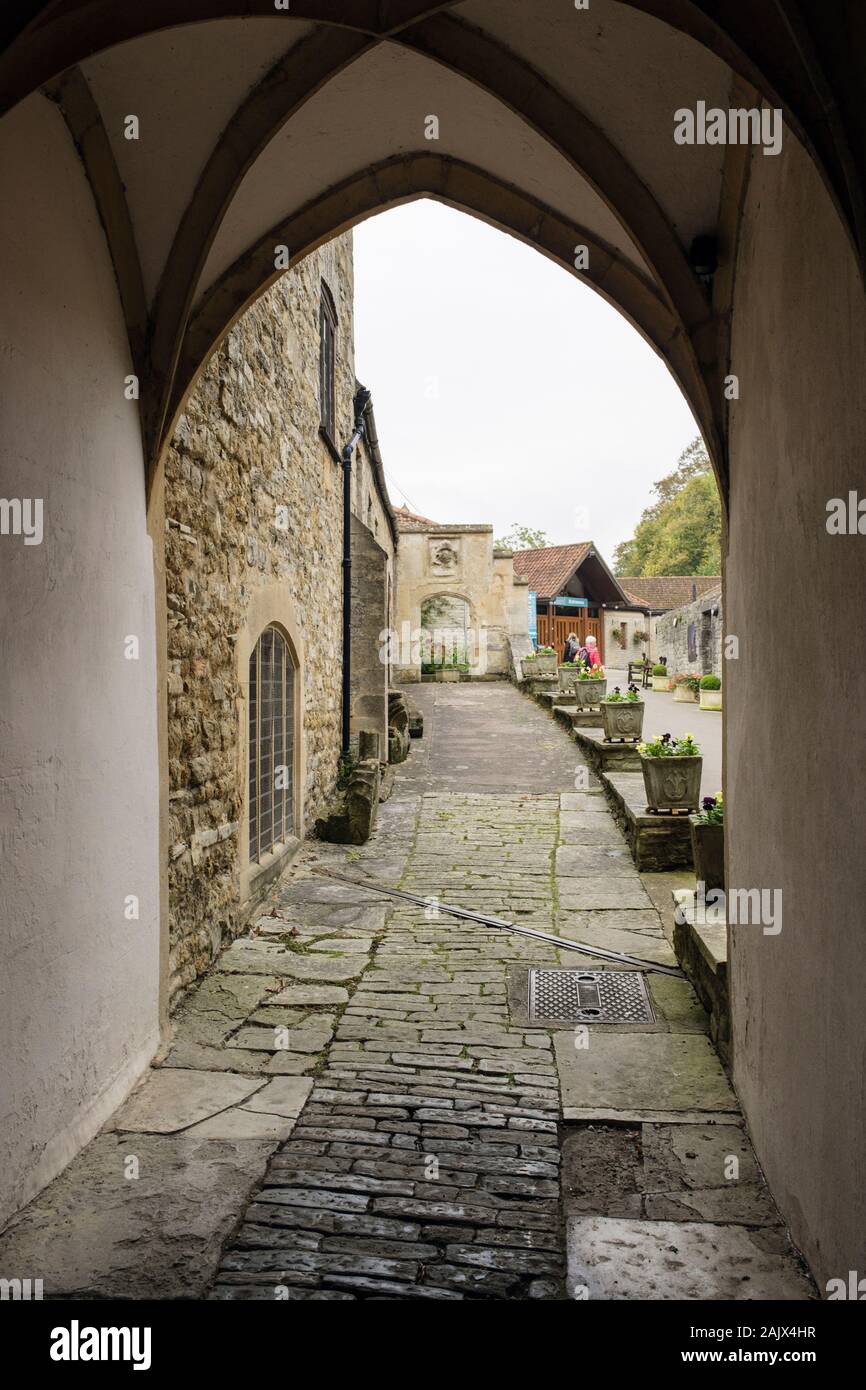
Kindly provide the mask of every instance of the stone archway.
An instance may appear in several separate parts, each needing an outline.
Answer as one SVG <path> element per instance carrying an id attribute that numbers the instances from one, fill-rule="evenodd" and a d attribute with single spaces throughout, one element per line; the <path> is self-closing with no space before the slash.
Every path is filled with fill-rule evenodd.
<path id="1" fill-rule="evenodd" d="M 740 929 L 732 938 L 735 1071 L 762 1162 L 801 1243 L 821 1273 L 852 1267 L 863 1199 L 851 1157 L 863 1147 L 858 1057 L 864 1023 L 853 985 L 862 975 L 858 820 L 839 811 L 838 774 L 862 736 L 863 664 L 851 662 L 848 609 L 866 601 L 857 537 L 829 537 L 824 524 L 826 501 L 855 487 L 866 434 L 859 402 L 866 352 L 863 288 L 865 138 L 860 117 L 864 15 L 858 3 L 806 7 L 784 0 L 734 7 L 707 0 L 593 0 L 590 35 L 574 8 L 545 0 L 521 7 L 360 0 L 296 3 L 284 20 L 263 0 L 165 0 L 146 6 L 54 1 L 17 7 L 0 67 L 5 200 L 0 235 L 7 268 L 3 495 L 39 497 L 62 523 L 43 552 L 9 549 L 4 583 L 11 758 L 0 779 L 11 837 L 9 913 L 42 952 L 35 962 L 12 941 L 8 979 L 24 1031 L 10 1050 L 12 1103 L 25 1114 L 37 1093 L 53 1105 L 53 1132 L 15 1133 L 3 1185 L 6 1204 L 43 1179 L 99 1124 L 154 1042 L 158 1013 L 158 921 L 166 916 L 167 782 L 165 764 L 163 586 L 157 552 L 163 525 L 159 456 L 173 417 L 212 344 L 266 282 L 260 258 L 275 228 L 292 238 L 291 256 L 380 208 L 424 192 L 469 209 L 572 265 L 577 242 L 589 249 L 589 275 L 669 361 L 700 421 L 729 499 L 725 613 L 742 653 L 726 676 L 729 880 L 784 888 L 785 932 L 777 943 Z M 765 100 L 785 113 L 785 148 L 774 158 L 741 146 L 676 148 L 670 121 L 684 89 L 725 108 Z M 792 592 L 800 594 L 799 624 L 823 632 L 825 687 L 840 691 L 803 788 L 793 756 L 815 716 L 785 621 Z M 82 1045 L 73 1077 L 29 1037 L 52 1038 L 58 996 Z M 131 890 L 146 904 L 135 942 L 113 950 L 116 905 Z M 689 259 L 696 236 L 713 239 L 719 263 L 703 281 Z M 80 865 L 86 900 L 45 861 L 43 847 Z M 74 948 L 87 984 L 74 999 L 65 993 L 64 958 Z M 115 665 L 120 638 L 141 636 L 139 665 Z M 422 125 L 428 111 L 442 122 L 435 156 Z M 141 122 L 137 140 L 123 133 L 130 111 Z M 45 1075 L 33 1076 L 29 1056 L 45 1058 Z"/>

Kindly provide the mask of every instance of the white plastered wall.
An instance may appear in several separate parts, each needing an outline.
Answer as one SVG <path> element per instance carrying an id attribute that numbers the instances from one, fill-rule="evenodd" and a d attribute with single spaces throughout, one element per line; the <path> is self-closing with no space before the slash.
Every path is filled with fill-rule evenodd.
<path id="1" fill-rule="evenodd" d="M 862 649 L 866 600 L 866 536 L 827 534 L 827 501 L 853 489 L 866 496 L 866 315 L 862 285 L 844 229 L 807 154 L 789 136 L 781 157 L 754 155 L 735 285 L 732 368 L 741 382 L 731 421 L 730 547 L 727 559 L 725 631 L 740 637 L 740 659 L 725 662 L 726 745 L 726 831 L 729 887 L 782 891 L 781 931 L 766 935 L 760 923 L 733 929 L 731 971 L 735 1079 L 770 1187 L 820 1283 L 866 1267 L 866 1102 L 864 1095 L 866 940 L 866 866 L 862 807 L 866 782 L 866 674 Z"/>
<path id="2" fill-rule="evenodd" d="M 81 164 L 59 113 L 45 98 L 34 95 L 0 123 L 0 263 L 0 497 L 44 499 L 43 543 L 25 547 L 22 536 L 0 535 L 0 940 L 2 1093 L 0 1097 L 0 1220 L 44 1186 L 89 1139 L 143 1071 L 158 1041 L 158 763 L 153 559 L 146 524 L 143 460 L 136 404 L 124 399 L 124 377 L 133 370 L 107 245 Z M 125 660 L 125 638 L 139 638 L 138 660 Z M 131 896 L 138 898 L 138 920 L 125 916 Z"/>

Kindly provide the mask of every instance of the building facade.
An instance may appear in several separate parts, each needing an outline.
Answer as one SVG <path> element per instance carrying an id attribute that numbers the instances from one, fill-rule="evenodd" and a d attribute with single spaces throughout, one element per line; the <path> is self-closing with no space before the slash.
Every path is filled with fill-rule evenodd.
<path id="1" fill-rule="evenodd" d="M 703 596 L 721 590 L 721 576 L 617 576 L 626 599 L 625 603 L 608 609 L 605 614 L 605 637 L 611 665 L 622 664 L 647 656 L 653 663 L 669 655 L 665 643 L 659 634 L 659 622 L 667 613 L 698 600 Z M 675 663 L 671 657 L 668 662 L 670 671 L 691 669 Z M 672 626 L 665 628 L 664 635 L 673 634 Z M 669 640 L 667 644 L 673 652 L 673 643 Z"/>
<path id="2" fill-rule="evenodd" d="M 168 614 L 168 737 L 170 793 L 170 991 L 173 998 L 207 968 L 223 945 L 242 929 L 249 911 L 292 854 L 334 788 L 341 753 L 343 476 L 339 449 L 353 431 L 355 395 L 351 234 L 333 240 L 280 279 L 235 325 L 206 366 L 179 420 L 166 461 L 165 559 Z M 395 534 L 376 441 L 374 416 L 368 407 L 366 434 L 353 455 L 351 502 L 353 606 L 362 633 L 387 626 L 393 589 Z M 376 648 L 373 662 L 353 662 L 352 722 L 387 732 L 387 673 Z"/>
<path id="3" fill-rule="evenodd" d="M 553 647 L 561 660 L 568 635 L 574 631 L 582 645 L 589 636 L 595 637 L 603 661 L 609 659 L 605 617 L 605 607 L 628 602 L 626 595 L 593 543 L 590 541 L 517 552 L 514 557 L 515 571 L 523 577 L 529 587 L 536 616 L 536 636 L 538 644 Z"/>
<path id="4" fill-rule="evenodd" d="M 443 659 L 462 667 L 470 678 L 508 678 L 528 645 L 528 584 L 515 570 L 513 552 L 493 546 L 493 526 L 460 524 L 442 525 L 398 507 L 395 513 L 399 535 L 397 599 L 393 651 L 396 679 L 404 684 L 420 680 L 425 667 Z"/>
<path id="5" fill-rule="evenodd" d="M 656 641 L 660 656 L 665 658 L 670 673 L 686 673 L 700 676 L 711 674 L 722 676 L 723 607 L 721 586 L 707 590 L 694 601 L 659 616 L 656 620 Z"/>

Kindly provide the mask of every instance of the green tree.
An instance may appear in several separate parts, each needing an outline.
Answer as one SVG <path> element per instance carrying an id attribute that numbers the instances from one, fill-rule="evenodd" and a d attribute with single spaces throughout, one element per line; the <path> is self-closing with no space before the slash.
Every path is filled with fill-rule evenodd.
<path id="1" fill-rule="evenodd" d="M 547 547 L 550 543 L 545 532 L 527 527 L 514 522 L 507 536 L 494 541 L 494 547 L 515 550 L 539 549 Z"/>
<path id="2" fill-rule="evenodd" d="M 719 495 L 709 458 L 701 440 L 697 437 L 682 453 L 673 472 L 655 483 L 653 489 L 656 499 L 642 514 L 633 538 L 620 544 L 614 552 L 614 569 L 618 575 L 636 575 L 719 574 L 721 566 L 721 511 Z"/>

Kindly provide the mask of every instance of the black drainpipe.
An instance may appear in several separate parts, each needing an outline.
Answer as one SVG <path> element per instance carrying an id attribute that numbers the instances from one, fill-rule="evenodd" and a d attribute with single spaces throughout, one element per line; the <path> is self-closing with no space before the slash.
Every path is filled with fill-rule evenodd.
<path id="1" fill-rule="evenodd" d="M 364 432 L 364 413 L 371 398 L 371 391 L 361 386 L 354 396 L 354 432 L 342 450 L 343 490 L 343 556 L 342 561 L 343 581 L 342 630 L 342 726 L 341 734 L 342 756 L 347 758 L 350 748 L 351 614 L 351 485 L 352 457 L 356 446 Z"/>

